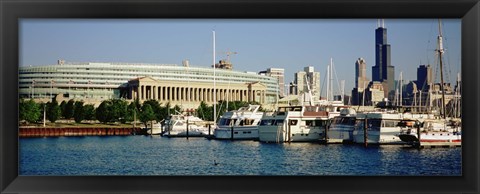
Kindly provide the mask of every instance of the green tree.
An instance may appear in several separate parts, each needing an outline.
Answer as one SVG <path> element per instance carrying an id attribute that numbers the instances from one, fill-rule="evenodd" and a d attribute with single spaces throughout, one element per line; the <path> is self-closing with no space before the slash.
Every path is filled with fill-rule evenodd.
<path id="1" fill-rule="evenodd" d="M 109 112 L 108 108 L 110 105 L 110 101 L 103 101 L 97 108 L 95 112 L 95 117 L 96 115 L 97 120 L 103 123 L 105 123 L 109 122 Z"/>
<path id="2" fill-rule="evenodd" d="M 130 122 L 134 121 L 136 115 L 137 118 L 139 116 L 137 108 L 135 102 L 131 102 L 128 106 L 127 109 L 127 113 L 125 119 L 125 121 Z"/>
<path id="3" fill-rule="evenodd" d="M 85 118 L 83 119 L 88 120 L 94 120 L 95 118 L 95 110 L 94 105 L 90 104 L 88 104 L 83 107 Z"/>
<path id="4" fill-rule="evenodd" d="M 65 118 L 65 110 L 67 102 L 64 100 L 60 103 L 61 116 L 64 118 Z"/>
<path id="5" fill-rule="evenodd" d="M 44 114 L 44 109 L 46 114 L 47 106 L 45 103 L 41 102 L 38 104 L 40 111 L 40 115 L 37 120 L 36 122 L 39 123 L 39 122 L 43 122 Z"/>
<path id="6" fill-rule="evenodd" d="M 47 105 L 47 116 L 49 121 L 53 123 L 55 123 L 55 121 L 59 119 L 61 111 L 57 101 L 54 99 L 52 99 L 52 102 L 48 102 Z"/>
<path id="7" fill-rule="evenodd" d="M 65 106 L 64 115 L 63 115 L 66 120 L 71 119 L 74 115 L 74 110 L 75 106 L 74 108 L 75 101 L 72 99 L 70 100 L 69 100 Z"/>
<path id="8" fill-rule="evenodd" d="M 84 105 L 83 107 L 84 102 L 80 101 L 77 101 L 74 106 L 74 119 L 76 123 L 81 123 L 81 121 L 85 119 Z"/>
<path id="9" fill-rule="evenodd" d="M 143 105 L 148 104 L 150 105 L 155 115 L 155 120 L 157 121 L 161 121 L 163 119 L 162 116 L 162 112 L 161 114 L 162 109 L 161 106 L 158 101 L 154 100 L 148 100 L 143 102 Z"/>
<path id="10" fill-rule="evenodd" d="M 108 106 L 109 118 L 109 122 L 115 122 L 120 121 L 121 123 L 125 123 L 125 118 L 127 115 L 127 109 L 128 105 L 126 101 L 122 99 L 111 99 L 113 100 L 108 100 L 111 102 L 109 108 Z"/>
<path id="11" fill-rule="evenodd" d="M 213 121 L 213 108 L 212 106 L 208 106 L 204 101 L 202 101 L 197 109 L 197 113 L 198 117 L 204 120 Z"/>
<path id="12" fill-rule="evenodd" d="M 155 115 L 151 106 L 149 105 L 151 104 L 145 104 L 142 106 L 142 110 L 140 114 L 140 120 L 143 124 L 144 122 L 145 127 L 147 127 L 147 122 L 155 120 Z"/>
<path id="13" fill-rule="evenodd" d="M 23 98 L 20 102 L 19 111 L 19 119 L 27 121 L 28 123 L 32 123 L 37 121 L 42 114 L 43 110 L 40 110 L 40 108 L 39 104 L 38 104 L 31 99 L 27 101 L 24 101 Z"/>

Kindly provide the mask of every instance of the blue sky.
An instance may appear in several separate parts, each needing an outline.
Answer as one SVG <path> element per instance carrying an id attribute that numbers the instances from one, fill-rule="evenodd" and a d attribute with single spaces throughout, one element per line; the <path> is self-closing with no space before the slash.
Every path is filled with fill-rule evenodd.
<path id="1" fill-rule="evenodd" d="M 284 68 L 286 81 L 293 81 L 293 74 L 307 66 L 314 66 L 321 74 L 322 86 L 325 78 L 327 66 L 333 58 L 338 80 L 344 80 L 347 94 L 354 86 L 355 61 L 361 56 L 367 63 L 367 75 L 371 80 L 371 68 L 375 63 L 375 30 L 377 26 L 377 19 L 338 19 L 278 20 L 245 20 L 225 19 L 221 20 L 191 19 L 150 19 L 146 20 L 132 19 L 127 20 L 71 19 L 22 19 L 20 23 L 20 66 L 55 64 L 58 59 L 63 59 L 69 62 L 130 62 L 143 63 L 180 64 L 187 58 L 192 66 L 210 67 L 212 63 L 212 30 L 216 31 L 216 41 L 217 61 L 227 56 L 221 52 L 232 51 L 239 53 L 230 57 L 235 70 L 257 72 L 270 67 Z M 395 67 L 396 80 L 402 70 L 404 79 L 409 80 L 416 80 L 416 68 L 421 64 L 435 64 L 436 37 L 438 33 L 438 19 L 384 19 L 388 35 L 388 42 L 391 46 L 392 63 Z M 461 19 L 446 19 L 442 21 L 446 52 L 445 59 L 450 80 L 454 81 L 461 66 Z"/>

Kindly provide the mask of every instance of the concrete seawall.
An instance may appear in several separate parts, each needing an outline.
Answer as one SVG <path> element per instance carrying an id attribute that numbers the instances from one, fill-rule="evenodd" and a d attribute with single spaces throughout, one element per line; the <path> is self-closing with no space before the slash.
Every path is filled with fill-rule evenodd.
<path id="1" fill-rule="evenodd" d="M 19 129 L 19 137 L 49 137 L 72 136 L 126 136 L 136 134 L 142 134 L 142 128 L 133 128 L 111 127 L 112 128 L 104 127 L 68 127 L 64 128 L 46 127 L 35 127 L 31 128 L 21 127 Z"/>

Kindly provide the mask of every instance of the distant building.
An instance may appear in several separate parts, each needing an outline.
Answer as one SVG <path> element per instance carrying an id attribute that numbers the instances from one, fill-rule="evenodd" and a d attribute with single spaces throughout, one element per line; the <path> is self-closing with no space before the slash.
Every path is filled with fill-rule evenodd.
<path id="1" fill-rule="evenodd" d="M 417 69 L 417 79 L 416 84 L 418 88 L 419 89 L 426 92 L 427 91 L 428 91 L 430 86 L 434 83 L 432 69 L 430 65 L 420 65 Z"/>
<path id="2" fill-rule="evenodd" d="M 363 100 L 363 95 L 364 89 L 368 86 L 369 82 L 368 78 L 366 76 L 366 61 L 362 58 L 358 58 L 358 59 L 355 63 L 355 87 L 352 91 L 351 101 L 352 105 L 358 105 L 362 104 Z"/>
<path id="3" fill-rule="evenodd" d="M 380 82 L 376 81 L 371 81 L 368 87 L 368 88 L 365 89 L 365 105 L 375 105 L 378 103 L 383 101 L 385 97 L 384 88 L 384 84 Z"/>
<path id="4" fill-rule="evenodd" d="M 355 64 L 355 79 L 355 87 L 359 89 L 359 91 L 363 91 L 363 90 L 368 84 L 368 79 L 366 76 L 366 61 L 362 58 L 358 58 L 358 59 Z"/>
<path id="5" fill-rule="evenodd" d="M 280 97 L 284 97 L 286 95 L 284 85 L 285 87 L 284 73 L 284 69 L 282 68 L 269 68 L 265 71 L 263 71 L 259 72 L 260 75 L 264 74 L 264 75 L 272 77 L 277 78 L 279 90 L 279 95 Z"/>
<path id="6" fill-rule="evenodd" d="M 382 25 L 379 24 L 377 29 L 375 31 L 375 58 L 376 56 L 375 66 L 372 67 L 372 81 L 383 82 L 385 96 L 388 96 L 389 100 L 393 100 L 395 92 L 394 77 L 394 66 L 391 65 L 391 49 L 390 44 L 387 43 L 387 30 L 384 25 L 383 20 L 382 21 Z"/>
<path id="7" fill-rule="evenodd" d="M 308 88 L 306 80 L 308 80 L 310 87 L 311 92 L 318 100 L 320 96 L 320 73 L 314 71 L 314 67 L 312 66 L 308 66 L 304 68 L 304 71 L 300 71 L 296 73 L 295 73 L 293 86 L 294 84 L 294 90 L 295 90 L 294 94 L 298 95 L 304 93 L 308 91 Z"/>
<path id="8" fill-rule="evenodd" d="M 36 100 L 46 102 L 55 97 L 61 96 L 65 100 L 73 99 L 82 100 L 87 103 L 97 103 L 107 99 L 117 99 L 122 98 L 128 100 L 156 100 L 163 104 L 170 102 L 172 106 L 179 105 L 185 108 L 197 108 L 202 101 L 208 104 L 214 104 L 214 94 L 216 94 L 216 100 L 231 101 L 258 102 L 264 105 L 275 103 L 279 88 L 277 79 L 269 76 L 264 76 L 249 72 L 241 72 L 228 69 L 216 69 L 215 74 L 213 68 L 196 67 L 189 64 L 185 60 L 182 65 L 168 64 L 119 63 L 94 63 L 90 62 L 74 63 L 68 63 L 62 60 L 58 64 L 38 66 L 20 66 L 19 71 L 19 98 L 32 98 Z M 214 79 L 216 87 L 214 93 Z"/>

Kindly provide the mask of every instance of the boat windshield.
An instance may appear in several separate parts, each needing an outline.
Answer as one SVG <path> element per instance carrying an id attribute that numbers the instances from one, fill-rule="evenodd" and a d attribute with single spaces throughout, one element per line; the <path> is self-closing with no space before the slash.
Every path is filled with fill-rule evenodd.
<path id="1" fill-rule="evenodd" d="M 337 125 L 347 125 L 354 126 L 355 124 L 356 118 L 354 117 L 336 117 L 332 120 L 331 127 L 333 127 Z"/>
<path id="2" fill-rule="evenodd" d="M 262 126 L 278 126 L 283 125 L 284 120 L 279 119 L 275 120 L 277 119 L 264 119 L 266 120 L 262 120 L 260 124 Z"/>
<path id="3" fill-rule="evenodd" d="M 222 126 L 231 126 L 235 125 L 235 121 L 236 123 L 237 119 L 232 119 L 222 118 L 221 120 L 220 118 L 219 125 Z"/>

